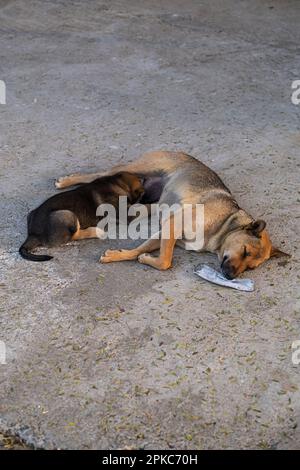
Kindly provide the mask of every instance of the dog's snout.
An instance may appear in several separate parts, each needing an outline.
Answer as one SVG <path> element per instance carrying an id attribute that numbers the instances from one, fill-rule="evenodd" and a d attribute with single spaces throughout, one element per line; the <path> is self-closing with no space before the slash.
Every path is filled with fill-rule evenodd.
<path id="1" fill-rule="evenodd" d="M 226 278 L 230 280 L 234 279 L 235 275 L 234 277 L 233 273 L 230 273 L 232 272 L 225 269 L 222 269 L 222 272 Z"/>
<path id="2" fill-rule="evenodd" d="M 224 256 L 223 260 L 222 261 L 221 268 L 222 272 L 227 279 L 234 279 L 235 275 L 235 269 L 230 263 L 228 256 Z"/>
<path id="3" fill-rule="evenodd" d="M 223 266 L 226 262 L 228 260 L 228 256 L 226 255 L 224 255 L 221 263 L 221 268 L 223 268 Z"/>

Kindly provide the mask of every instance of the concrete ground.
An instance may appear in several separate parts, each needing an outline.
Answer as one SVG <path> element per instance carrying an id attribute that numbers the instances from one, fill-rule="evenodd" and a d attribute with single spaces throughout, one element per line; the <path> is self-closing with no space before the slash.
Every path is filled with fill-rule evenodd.
<path id="1" fill-rule="evenodd" d="M 159 1 L 1 0 L 0 5 L 0 77 L 7 85 L 7 105 L 0 105 L 1 146 L 0 153 L 0 216 L 1 236 L 0 255 L 1 323 L 0 338 L 7 346 L 7 365 L 1 365 L 0 407 L 1 411 L 0 431 L 39 448 L 97 449 L 108 448 L 200 448 L 300 448 L 300 366 L 292 365 L 292 341 L 300 339 L 299 252 L 299 108 L 291 103 L 291 82 L 300 78 L 300 5 L 298 1 L 260 0 L 171 0 Z M 87 241 L 49 251 L 56 257 L 49 263 L 31 263 L 20 258 L 17 251 L 26 234 L 26 214 L 54 192 L 54 178 L 73 171 L 107 168 L 121 160 L 125 162 L 148 150 L 181 149 L 199 158 L 216 170 L 235 194 L 241 206 L 255 216 L 266 219 L 274 243 L 292 254 L 291 261 L 273 260 L 246 275 L 256 281 L 255 293 L 243 293 L 214 286 L 193 276 L 193 267 L 200 261 L 215 262 L 215 257 L 176 250 L 173 270 L 161 273 L 134 262 L 105 265 L 97 264 L 101 252 L 111 246 L 132 246 L 134 242 Z"/>

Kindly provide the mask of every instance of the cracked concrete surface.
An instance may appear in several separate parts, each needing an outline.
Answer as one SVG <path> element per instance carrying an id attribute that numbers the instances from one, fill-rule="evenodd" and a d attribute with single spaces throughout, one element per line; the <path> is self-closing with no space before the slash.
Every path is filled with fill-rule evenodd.
<path id="1" fill-rule="evenodd" d="M 300 448 L 300 414 L 299 367 L 291 362 L 291 342 L 300 338 L 299 267 L 299 107 L 291 104 L 291 81 L 299 79 L 300 7 L 299 1 L 259 0 L 152 1 L 2 0 L 0 7 L 0 78 L 7 83 L 7 105 L 0 105 L 0 207 L 1 240 L 0 249 L 1 339 L 7 346 L 7 365 L 0 365 L 0 432 L 13 434 L 34 447 L 95 449 L 114 448 Z M 272 260 L 249 274 L 257 286 L 254 293 L 243 293 L 216 287 L 193 276 L 192 270 L 200 260 L 215 262 L 214 257 L 176 250 L 173 270 L 160 272 L 133 262 L 105 265 L 97 264 L 100 253 L 110 246 L 130 246 L 135 243 L 87 241 L 49 251 L 56 256 L 52 262 L 35 264 L 19 258 L 17 251 L 26 234 L 26 212 L 54 193 L 53 178 L 74 171 L 107 168 L 119 161 L 129 161 L 144 152 L 161 148 L 183 150 L 201 159 L 218 172 L 247 211 L 266 220 L 275 244 L 292 254 L 290 262 Z"/>

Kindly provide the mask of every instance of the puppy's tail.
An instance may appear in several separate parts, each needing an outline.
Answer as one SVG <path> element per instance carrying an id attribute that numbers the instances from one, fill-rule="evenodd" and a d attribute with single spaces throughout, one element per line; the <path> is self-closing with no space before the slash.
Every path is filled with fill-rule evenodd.
<path id="1" fill-rule="evenodd" d="M 30 235 L 28 237 L 19 250 L 20 255 L 25 259 L 38 262 L 51 260 L 54 257 L 47 255 L 37 255 L 30 252 L 33 249 L 40 245 L 40 243 L 37 237 Z"/>

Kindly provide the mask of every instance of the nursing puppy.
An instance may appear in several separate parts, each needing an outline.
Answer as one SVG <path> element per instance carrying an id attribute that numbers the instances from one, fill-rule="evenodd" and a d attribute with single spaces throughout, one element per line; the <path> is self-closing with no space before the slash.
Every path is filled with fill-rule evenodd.
<path id="1" fill-rule="evenodd" d="M 54 246 L 64 244 L 72 240 L 77 240 L 91 238 L 97 238 L 97 225 L 101 217 L 96 216 L 97 207 L 103 203 L 108 203 L 114 206 L 118 211 L 119 196 L 127 196 L 128 205 L 136 203 L 144 193 L 143 187 L 139 178 L 127 172 L 119 172 L 113 175 L 101 177 L 88 184 L 84 184 L 78 188 L 58 194 L 48 199 L 36 209 L 29 213 L 27 222 L 28 226 L 28 236 L 26 240 L 20 248 L 19 252 L 23 258 L 33 261 L 47 261 L 53 258 L 47 255 L 39 255 L 31 253 L 32 250 L 40 246 Z"/>
<path id="2" fill-rule="evenodd" d="M 106 172 L 90 174 L 78 174 L 59 178 L 56 183 L 56 187 L 60 189 L 76 184 L 90 181 L 101 175 L 112 175 L 120 171 L 128 171 L 134 173 L 143 179 L 145 193 L 140 203 L 150 203 L 183 204 L 204 204 L 204 243 L 192 242 L 181 237 L 174 219 L 170 215 L 170 238 L 151 238 L 133 250 L 107 250 L 99 259 L 103 263 L 136 259 L 141 263 L 163 270 L 171 267 L 175 243 L 188 250 L 213 252 L 218 255 L 224 275 L 230 279 L 236 277 L 246 270 L 255 268 L 271 257 L 287 255 L 272 245 L 269 235 L 265 228 L 267 223 L 262 220 L 256 220 L 244 210 L 240 208 L 230 191 L 215 172 L 193 157 L 181 152 L 158 151 L 145 154 L 139 159 L 126 165 L 120 165 Z M 148 254 L 160 248 L 159 255 L 155 257 Z"/>

